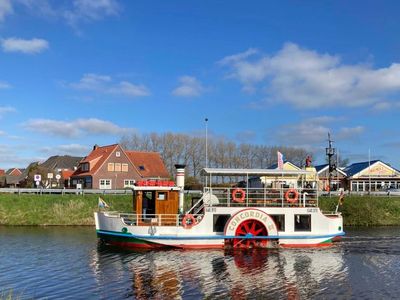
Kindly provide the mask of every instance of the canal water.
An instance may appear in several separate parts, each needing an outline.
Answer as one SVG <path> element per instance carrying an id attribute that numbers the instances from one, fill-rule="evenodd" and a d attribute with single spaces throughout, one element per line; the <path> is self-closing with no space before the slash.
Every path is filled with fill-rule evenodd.
<path id="1" fill-rule="evenodd" d="M 341 242 L 330 248 L 324 249 L 292 249 L 245 251 L 234 253 L 221 250 L 203 251 L 183 251 L 179 250 L 134 252 L 115 249 L 98 245 L 93 227 L 0 227 L 0 300 L 10 295 L 18 299 L 357 299 L 398 299 L 400 295 L 400 227 L 358 228 L 347 228 L 347 235 Z"/>

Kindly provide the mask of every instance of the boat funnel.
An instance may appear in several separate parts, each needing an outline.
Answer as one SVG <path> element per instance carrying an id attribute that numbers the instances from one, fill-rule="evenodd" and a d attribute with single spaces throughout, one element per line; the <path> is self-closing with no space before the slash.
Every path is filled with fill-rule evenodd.
<path id="1" fill-rule="evenodd" d="M 184 195 L 185 175 L 185 169 L 186 165 L 182 164 L 175 164 L 176 172 L 176 186 L 180 188 L 179 197 L 179 210 L 182 214 L 183 213 L 184 199 Z"/>

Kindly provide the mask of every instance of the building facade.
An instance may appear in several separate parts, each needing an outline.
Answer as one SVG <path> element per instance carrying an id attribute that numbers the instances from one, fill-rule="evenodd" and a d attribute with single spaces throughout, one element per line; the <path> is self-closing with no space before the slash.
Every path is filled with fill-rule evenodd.
<path id="1" fill-rule="evenodd" d="M 138 180 L 155 179 L 169 179 L 169 175 L 159 154 L 154 152 L 125 151 L 119 144 L 115 144 L 102 147 L 95 145 L 91 153 L 80 161 L 78 168 L 71 176 L 72 187 L 91 189 L 120 189 L 132 187 Z"/>
<path id="2" fill-rule="evenodd" d="M 379 160 L 373 160 L 375 161 L 370 161 L 355 163 L 349 166 L 344 170 L 347 175 L 347 189 L 351 191 L 358 192 L 369 192 L 384 191 L 389 188 L 400 188 L 400 171 L 399 171 L 387 164 Z"/>

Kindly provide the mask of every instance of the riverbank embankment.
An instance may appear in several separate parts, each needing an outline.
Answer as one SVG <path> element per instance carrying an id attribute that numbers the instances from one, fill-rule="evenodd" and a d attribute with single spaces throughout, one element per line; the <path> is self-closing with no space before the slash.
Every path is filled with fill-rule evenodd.
<path id="1" fill-rule="evenodd" d="M 98 199 L 99 195 L 69 195 L 7 194 L 0 194 L 0 225 L 69 225 L 73 226 L 78 225 L 94 225 L 94 220 L 93 213 L 98 210 Z M 400 225 L 400 197 L 364 196 L 346 196 L 343 205 L 339 207 L 344 219 L 344 226 L 383 226 Z M 128 212 L 132 211 L 132 195 L 105 195 L 101 197 L 111 206 L 110 210 L 117 211 Z M 323 211 L 335 211 L 338 201 L 338 197 L 320 197 L 319 201 L 319 205 Z"/>

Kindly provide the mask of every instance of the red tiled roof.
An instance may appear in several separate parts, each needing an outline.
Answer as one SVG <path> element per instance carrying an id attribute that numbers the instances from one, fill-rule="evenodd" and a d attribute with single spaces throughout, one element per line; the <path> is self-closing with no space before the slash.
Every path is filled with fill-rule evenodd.
<path id="1" fill-rule="evenodd" d="M 80 164 L 85 163 L 89 163 L 90 165 L 90 170 L 88 171 L 83 172 L 79 169 L 75 171 L 73 175 L 93 175 L 103 164 L 111 154 L 118 146 L 118 144 L 112 144 L 114 145 L 102 146 L 103 147 L 98 146 L 87 156 L 80 161 Z"/>
<path id="2" fill-rule="evenodd" d="M 159 153 L 157 152 L 152 152 L 130 151 L 125 151 L 128 157 L 141 175 L 146 178 L 169 178 L 170 176 L 163 162 Z"/>
<path id="3" fill-rule="evenodd" d="M 69 170 L 62 170 L 61 173 L 62 178 L 65 179 L 69 179 L 74 172 L 75 171 Z"/>
<path id="4" fill-rule="evenodd" d="M 1 169 L 0 170 L 0 176 L 6 175 L 5 174 L 5 170 Z"/>

